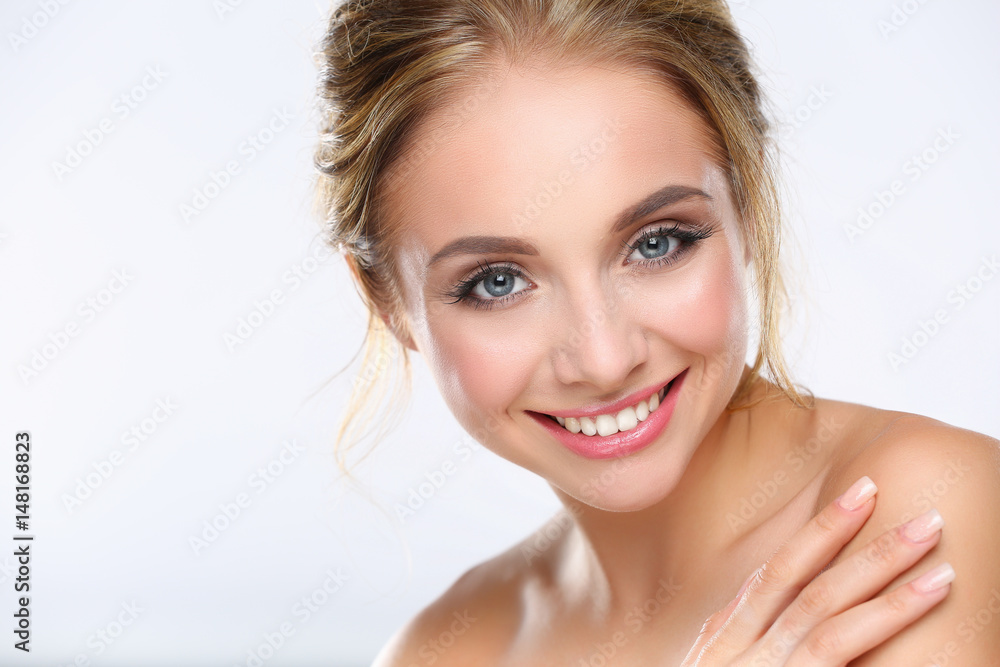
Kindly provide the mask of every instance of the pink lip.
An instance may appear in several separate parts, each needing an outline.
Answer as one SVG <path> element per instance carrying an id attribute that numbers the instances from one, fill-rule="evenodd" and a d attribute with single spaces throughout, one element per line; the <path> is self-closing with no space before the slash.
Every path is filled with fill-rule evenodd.
<path id="1" fill-rule="evenodd" d="M 621 399 L 611 403 L 595 404 L 576 410 L 562 410 L 545 413 L 539 413 L 563 418 L 572 417 L 576 418 L 583 417 L 594 417 L 604 414 L 614 414 L 627 407 L 633 406 L 642 400 L 648 399 L 652 394 L 657 392 L 671 381 L 667 381 L 637 391 Z"/>
<path id="2" fill-rule="evenodd" d="M 592 459 L 605 459 L 625 456 L 640 451 L 652 443 L 668 425 L 677 402 L 686 373 L 687 369 L 675 377 L 659 407 L 633 429 L 608 436 L 588 436 L 581 433 L 571 433 L 545 414 L 531 411 L 527 411 L 530 416 L 565 446 L 578 455 Z M 627 402 L 635 397 L 634 402 L 641 400 L 644 394 L 639 392 L 612 405 L 621 405 L 620 410 L 633 404 Z M 577 414 L 592 415 L 588 412 Z"/>

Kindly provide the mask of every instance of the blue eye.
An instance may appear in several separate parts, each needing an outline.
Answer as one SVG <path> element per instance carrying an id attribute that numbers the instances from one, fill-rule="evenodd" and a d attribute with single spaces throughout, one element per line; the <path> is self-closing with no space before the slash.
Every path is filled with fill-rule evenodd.
<path id="1" fill-rule="evenodd" d="M 445 295 L 454 298 L 450 303 L 466 302 L 476 308 L 491 308 L 517 298 L 523 293 L 530 291 L 534 286 L 516 265 L 505 262 L 494 264 L 487 262 L 479 265 L 479 270 L 461 282 Z M 643 232 L 634 242 L 622 244 L 628 263 L 637 263 L 642 266 L 668 265 L 679 259 L 692 249 L 700 241 L 711 236 L 714 230 L 710 228 L 683 228 L 677 225 L 662 225 Z"/>
<path id="2" fill-rule="evenodd" d="M 483 278 L 479 279 L 470 292 L 479 298 L 489 299 L 491 297 L 502 297 L 511 294 L 514 289 L 515 285 L 519 282 L 526 285 L 526 282 L 520 275 L 505 271 L 496 271 Z"/>
<path id="3" fill-rule="evenodd" d="M 629 258 L 636 254 L 642 255 L 637 260 L 648 259 L 654 259 L 662 257 L 676 250 L 677 247 L 681 245 L 681 241 L 677 237 L 658 235 L 654 234 L 637 243 L 633 252 Z"/>
<path id="4" fill-rule="evenodd" d="M 632 243 L 625 243 L 622 254 L 627 256 L 628 262 L 636 262 L 649 265 L 667 265 L 675 261 L 692 249 L 697 243 L 711 235 L 713 230 L 709 229 L 685 229 L 676 225 L 655 227 L 643 233 Z"/>
<path id="5" fill-rule="evenodd" d="M 518 268 L 510 264 L 504 263 L 495 265 L 487 263 L 480 266 L 479 271 L 463 281 L 448 295 L 455 299 L 451 303 L 467 301 L 477 308 L 484 307 L 489 308 L 513 298 L 525 290 L 530 284 Z"/>

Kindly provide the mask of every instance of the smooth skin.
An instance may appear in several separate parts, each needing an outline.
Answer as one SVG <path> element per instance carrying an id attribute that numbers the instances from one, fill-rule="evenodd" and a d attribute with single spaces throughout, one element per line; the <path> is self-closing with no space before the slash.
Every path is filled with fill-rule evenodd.
<path id="1" fill-rule="evenodd" d="M 761 382 L 753 394 L 767 399 L 747 411 L 724 411 L 747 366 L 750 266 L 741 220 L 701 119 L 653 75 L 606 65 L 553 66 L 541 59 L 520 68 L 498 67 L 494 80 L 428 119 L 416 135 L 424 156 L 392 190 L 386 208 L 388 224 L 395 225 L 407 329 L 391 326 L 402 343 L 423 355 L 449 407 L 464 428 L 493 452 L 547 479 L 566 510 L 523 542 L 466 573 L 391 639 L 375 662 L 380 667 L 418 665 L 677 665 L 986 665 L 1000 653 L 1000 442 L 920 416 L 818 398 L 814 410 L 799 409 Z M 666 381 L 688 370 L 673 418 L 651 446 L 621 459 L 587 459 L 567 450 L 527 413 L 578 409 Z M 636 203 L 666 185 L 698 192 L 615 228 Z M 898 527 L 936 507 L 948 527 L 920 542 L 907 541 Z M 851 512 L 834 501 L 864 475 L 876 483 L 879 495 Z M 947 561 L 956 579 L 928 594 L 908 583 Z M 462 237 L 501 237 L 497 240 L 430 262 L 439 251 Z M 689 246 L 656 231 L 666 226 L 712 232 Z M 488 261 L 489 277 L 469 285 Z M 446 134 L 433 129 L 459 116 Z M 470 291 L 457 301 L 460 284 Z"/>

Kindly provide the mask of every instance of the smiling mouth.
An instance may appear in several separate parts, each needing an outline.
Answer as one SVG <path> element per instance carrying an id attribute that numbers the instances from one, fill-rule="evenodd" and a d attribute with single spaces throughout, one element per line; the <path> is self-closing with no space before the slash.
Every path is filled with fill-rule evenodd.
<path id="1" fill-rule="evenodd" d="M 618 411 L 593 416 L 571 417 L 561 417 L 540 413 L 571 433 L 604 437 L 633 430 L 651 414 L 658 409 L 664 397 L 678 377 L 675 378 L 645 399 Z"/>

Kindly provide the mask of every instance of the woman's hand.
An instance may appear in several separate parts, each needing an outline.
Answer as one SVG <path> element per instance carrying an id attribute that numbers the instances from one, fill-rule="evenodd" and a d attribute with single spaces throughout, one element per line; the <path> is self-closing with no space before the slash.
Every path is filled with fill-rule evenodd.
<path id="1" fill-rule="evenodd" d="M 921 559 L 940 540 L 942 521 L 935 509 L 881 535 L 864 549 L 826 570 L 822 571 L 870 517 L 874 507 L 875 484 L 865 476 L 805 525 L 745 582 L 738 596 L 725 608 L 709 618 L 681 667 L 842 666 L 882 643 L 927 612 L 948 595 L 954 571 L 945 563 L 883 596 L 872 598 L 889 583 Z"/>

